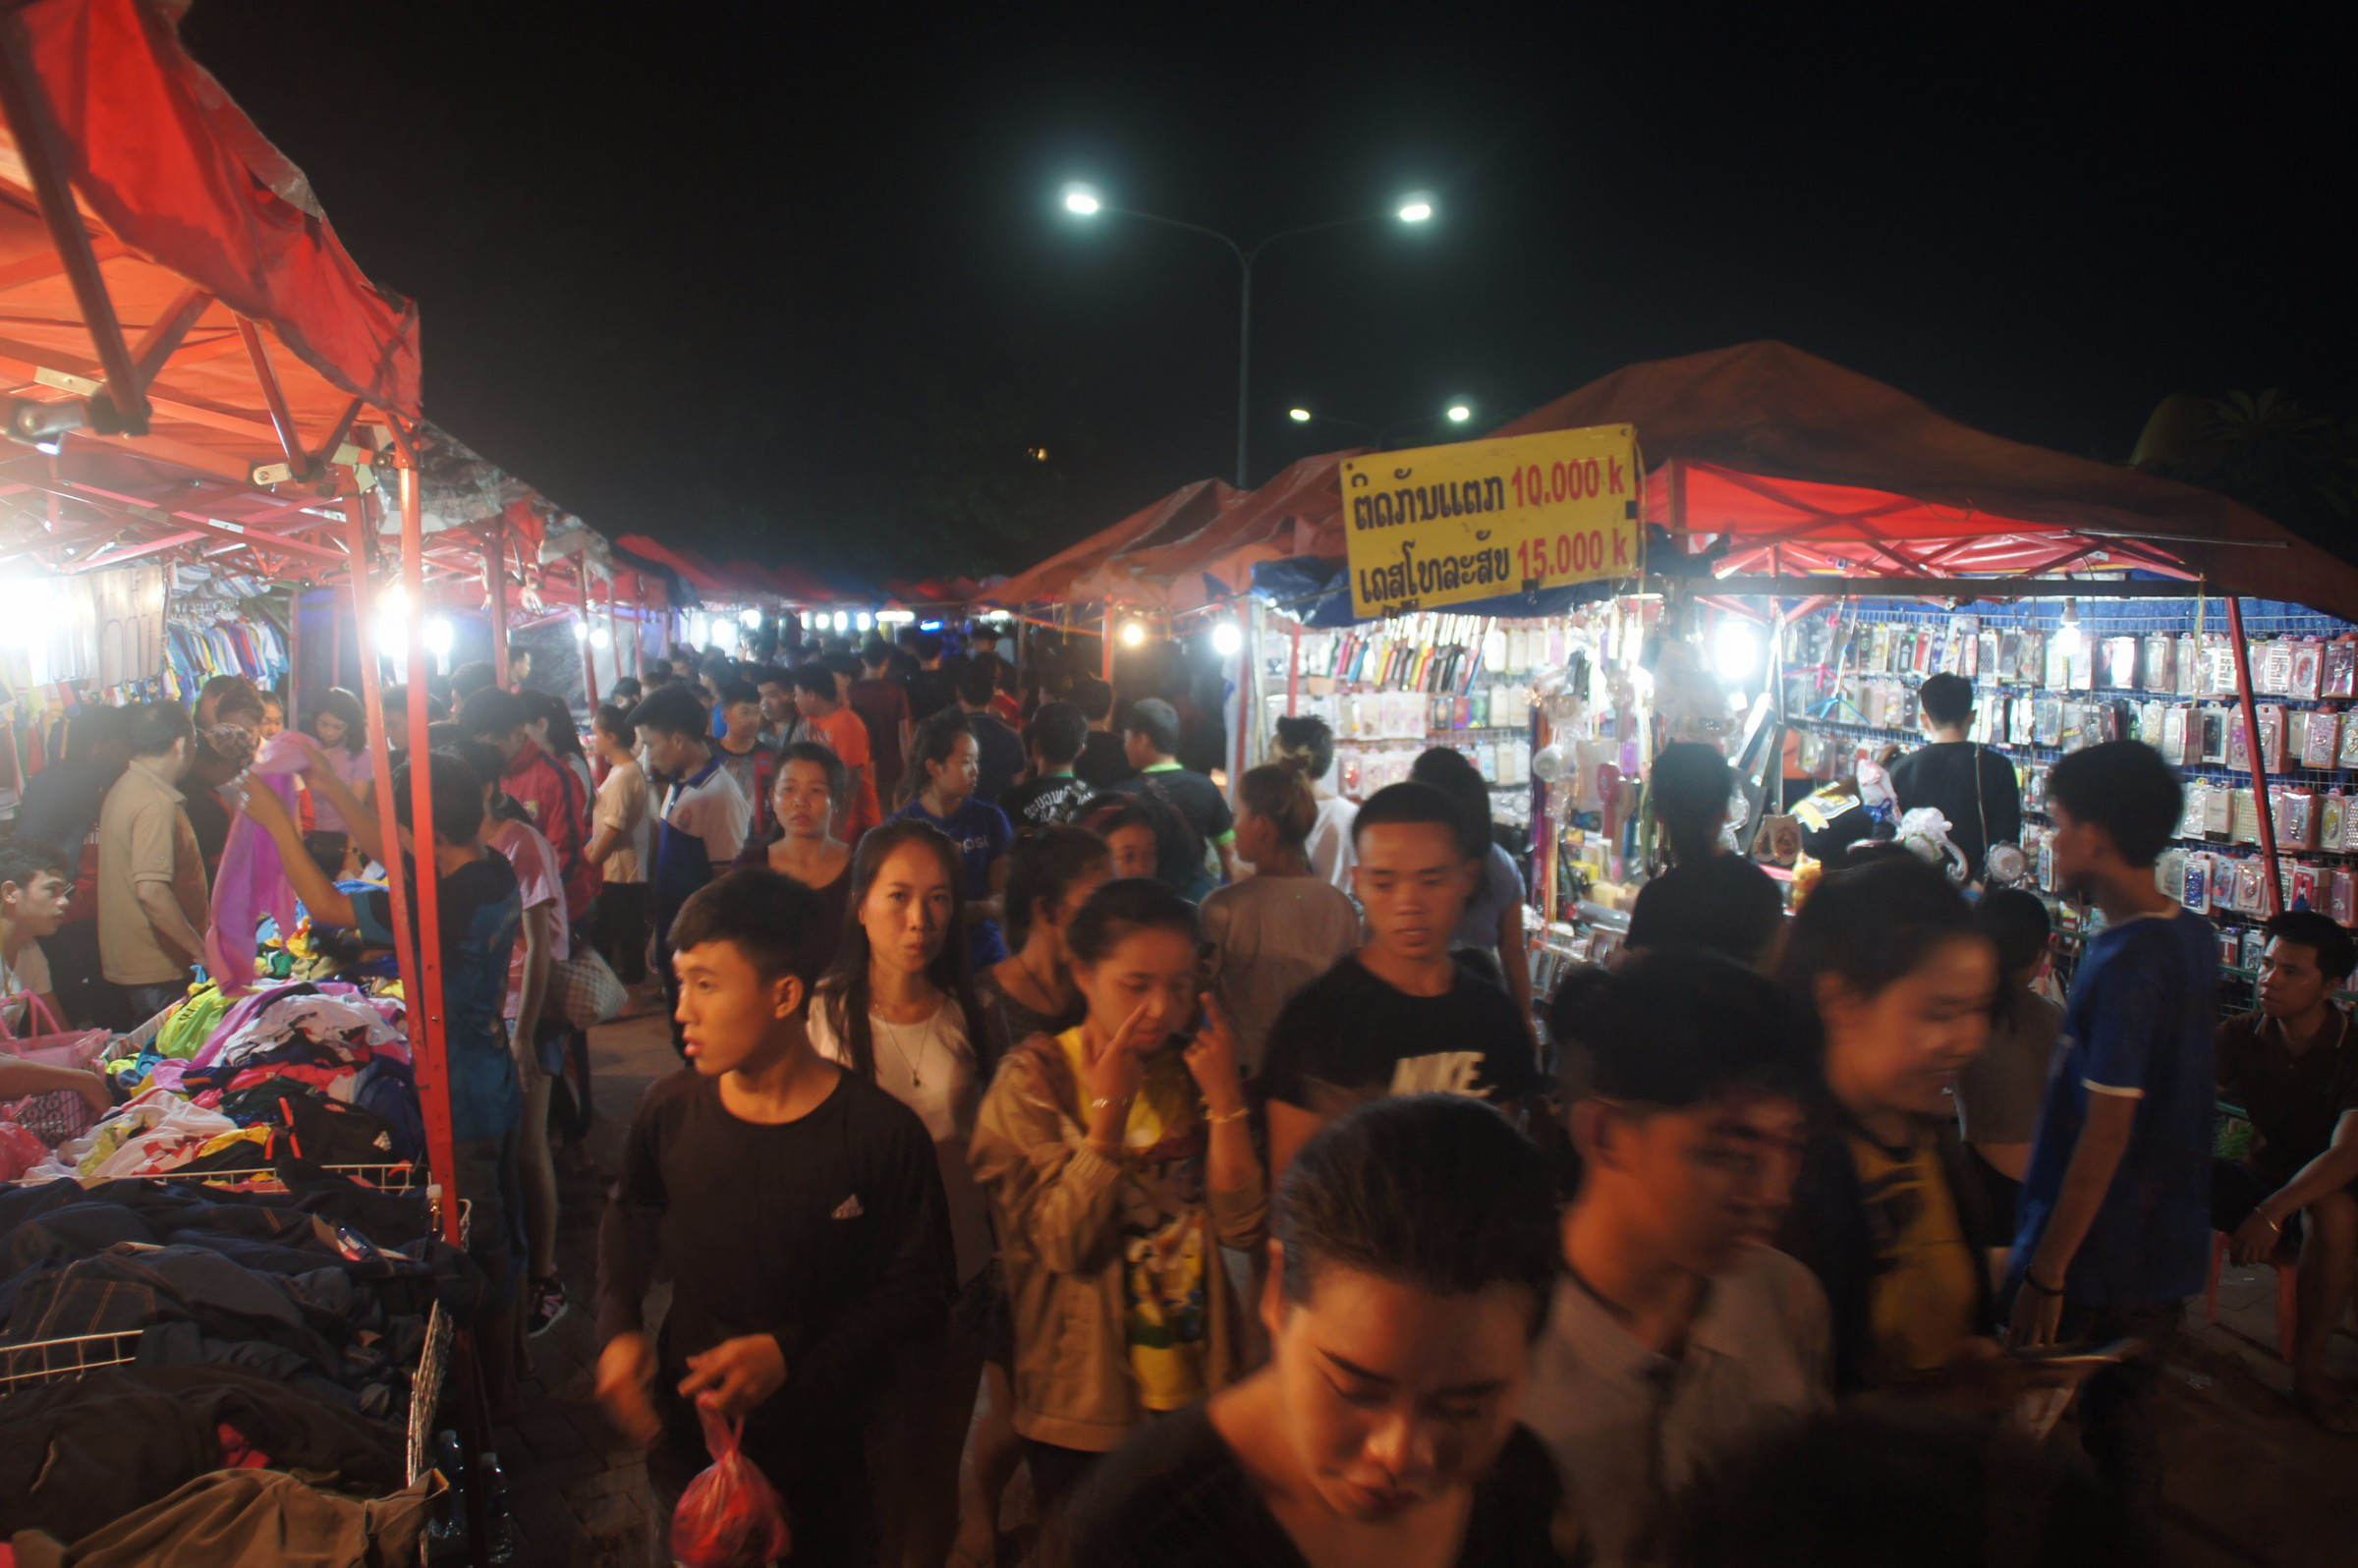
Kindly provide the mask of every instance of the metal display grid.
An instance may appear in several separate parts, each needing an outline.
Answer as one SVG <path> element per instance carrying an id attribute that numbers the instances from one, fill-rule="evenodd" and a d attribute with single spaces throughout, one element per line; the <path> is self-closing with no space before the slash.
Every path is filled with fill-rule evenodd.
<path id="1" fill-rule="evenodd" d="M 2222 636 L 2228 631 L 2223 599 L 2190 596 L 2170 598 L 2059 598 L 1955 605 L 1912 599 L 1848 599 L 1813 615 L 1839 615 L 1848 623 L 1945 627 L 1957 615 L 1975 615 L 1984 627 L 2030 629 L 2050 634 L 2064 623 L 2065 604 L 2071 604 L 2082 637 L 2100 645 L 2104 638 L 2154 634 Z M 2358 631 L 2352 624 L 2294 603 L 2246 599 L 2241 606 L 2245 637 L 2254 644 L 2283 638 L 2334 639 Z M 1921 744 L 1918 729 L 1861 723 L 1822 710 L 1837 697 L 1831 664 L 1818 667 L 1817 697 L 1807 709 L 1788 713 L 1793 727 L 1840 738 Z M 2358 769 L 2305 767 L 2288 756 L 2282 766 L 2269 769 L 2269 783 L 2305 786 L 2322 797 L 2328 790 L 2358 788 Z M 2232 695 L 2190 698 L 2176 693 L 2099 685 L 2066 693 L 2073 700 L 2100 701 L 2109 700 L 2235 706 Z M 2256 970 L 2242 964 L 2222 965 L 2222 1011 L 2240 1011 L 2252 1006 Z M 1991 740 L 1989 749 L 2022 765 L 2049 764 L 2066 754 L 2058 747 Z M 2242 790 L 2252 786 L 2248 770 L 2218 763 L 2182 763 L 2181 775 Z M 2358 856 L 2338 849 L 2282 849 L 2282 865 L 2358 866 Z M 2175 839 L 2181 848 L 2258 859 L 2259 846 L 2205 837 Z M 1976 694 L 2050 691 L 2044 683 L 1975 677 Z M 2357 705 L 2344 699 L 2305 699 L 2270 694 L 2257 700 L 2290 709 Z M 2215 907 L 2209 915 L 2225 929 L 2241 932 L 2259 924 L 2261 916 Z M 2068 967 L 2083 937 L 2059 920 L 2056 940 L 2059 965 Z M 1846 671 L 1914 688 L 1923 679 L 1915 674 Z M 2048 820 L 2046 813 L 2026 804 L 2025 818 Z M 1786 665 L 1788 675 L 1805 674 L 1811 666 Z"/>

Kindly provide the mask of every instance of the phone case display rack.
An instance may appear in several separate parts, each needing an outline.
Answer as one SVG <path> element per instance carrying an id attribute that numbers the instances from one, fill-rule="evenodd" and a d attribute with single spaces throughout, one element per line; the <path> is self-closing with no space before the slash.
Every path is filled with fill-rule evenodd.
<path id="1" fill-rule="evenodd" d="M 1849 600 L 1790 622 L 1784 648 L 1787 721 L 1800 731 L 1802 765 L 1817 777 L 1844 776 L 1862 753 L 1923 744 L 1916 693 L 1929 675 L 1953 672 L 1974 682 L 1977 709 L 1968 735 L 2013 763 L 2020 785 L 2032 884 L 2054 909 L 2060 957 L 2076 951 L 2084 914 L 2059 896 L 2046 843 L 2053 827 L 2044 800 L 2047 771 L 2067 753 L 2108 740 L 2133 739 L 2155 746 L 2182 772 L 2188 807 L 2178 836 L 2158 867 L 2158 881 L 2184 905 L 2219 921 L 2221 962 L 2233 980 L 2249 982 L 2258 967 L 2267 905 L 2259 812 L 2250 769 L 2253 747 L 2238 699 L 2235 653 L 2218 599 L 2036 600 L 1957 611 L 1907 600 Z M 2293 604 L 2249 600 L 2243 605 L 2258 740 L 2278 854 L 2279 907 L 2323 910 L 2346 925 L 2358 922 L 2358 626 Z"/>
<path id="2" fill-rule="evenodd" d="M 1560 619 L 1510 620 L 1429 612 L 1332 630 L 1303 629 L 1288 651 L 1289 713 L 1324 717 L 1336 736 L 1335 789 L 1354 801 L 1407 778 L 1418 754 L 1432 746 L 1450 745 L 1465 753 L 1492 787 L 1494 820 L 1519 827 L 1529 824 L 1533 719 L 1530 683 L 1544 670 L 1561 668 L 1567 655 L 1567 627 Z"/>

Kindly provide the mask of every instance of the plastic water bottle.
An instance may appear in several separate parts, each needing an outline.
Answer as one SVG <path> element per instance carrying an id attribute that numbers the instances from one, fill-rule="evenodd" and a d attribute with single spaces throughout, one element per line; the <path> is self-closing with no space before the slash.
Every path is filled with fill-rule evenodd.
<path id="1" fill-rule="evenodd" d="M 479 1459 L 485 1516 L 488 1562 L 494 1565 L 512 1564 L 517 1560 L 520 1543 L 512 1517 L 503 1473 L 496 1453 L 486 1449 Z"/>

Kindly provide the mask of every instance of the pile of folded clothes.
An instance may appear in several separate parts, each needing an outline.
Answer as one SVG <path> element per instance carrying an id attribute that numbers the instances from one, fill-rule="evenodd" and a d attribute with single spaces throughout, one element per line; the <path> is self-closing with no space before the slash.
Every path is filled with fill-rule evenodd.
<path id="1" fill-rule="evenodd" d="M 437 1301 L 463 1325 L 479 1312 L 484 1278 L 465 1254 L 430 1233 L 425 1196 L 385 1193 L 328 1175 L 295 1172 L 298 1191 L 273 1195 L 221 1192 L 182 1182 L 113 1181 L 86 1188 L 75 1181 L 0 1189 L 0 1371 L 17 1372 L 39 1365 L 28 1345 L 79 1336 L 135 1335 L 131 1351 L 140 1367 L 229 1367 L 256 1372 L 309 1399 L 396 1424 L 405 1419 L 429 1311 Z"/>

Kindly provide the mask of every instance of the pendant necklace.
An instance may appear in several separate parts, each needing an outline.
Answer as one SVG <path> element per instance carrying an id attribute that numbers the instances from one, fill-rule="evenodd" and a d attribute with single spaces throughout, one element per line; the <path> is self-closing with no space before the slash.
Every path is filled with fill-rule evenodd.
<path id="1" fill-rule="evenodd" d="M 913 1088 L 922 1088 L 920 1069 L 930 1044 L 929 1036 L 921 1040 L 921 1045 L 916 1061 L 912 1062 L 900 1040 L 898 1031 L 903 1027 L 886 1020 L 871 1017 L 871 1025 L 883 1031 L 910 1074 Z"/>

